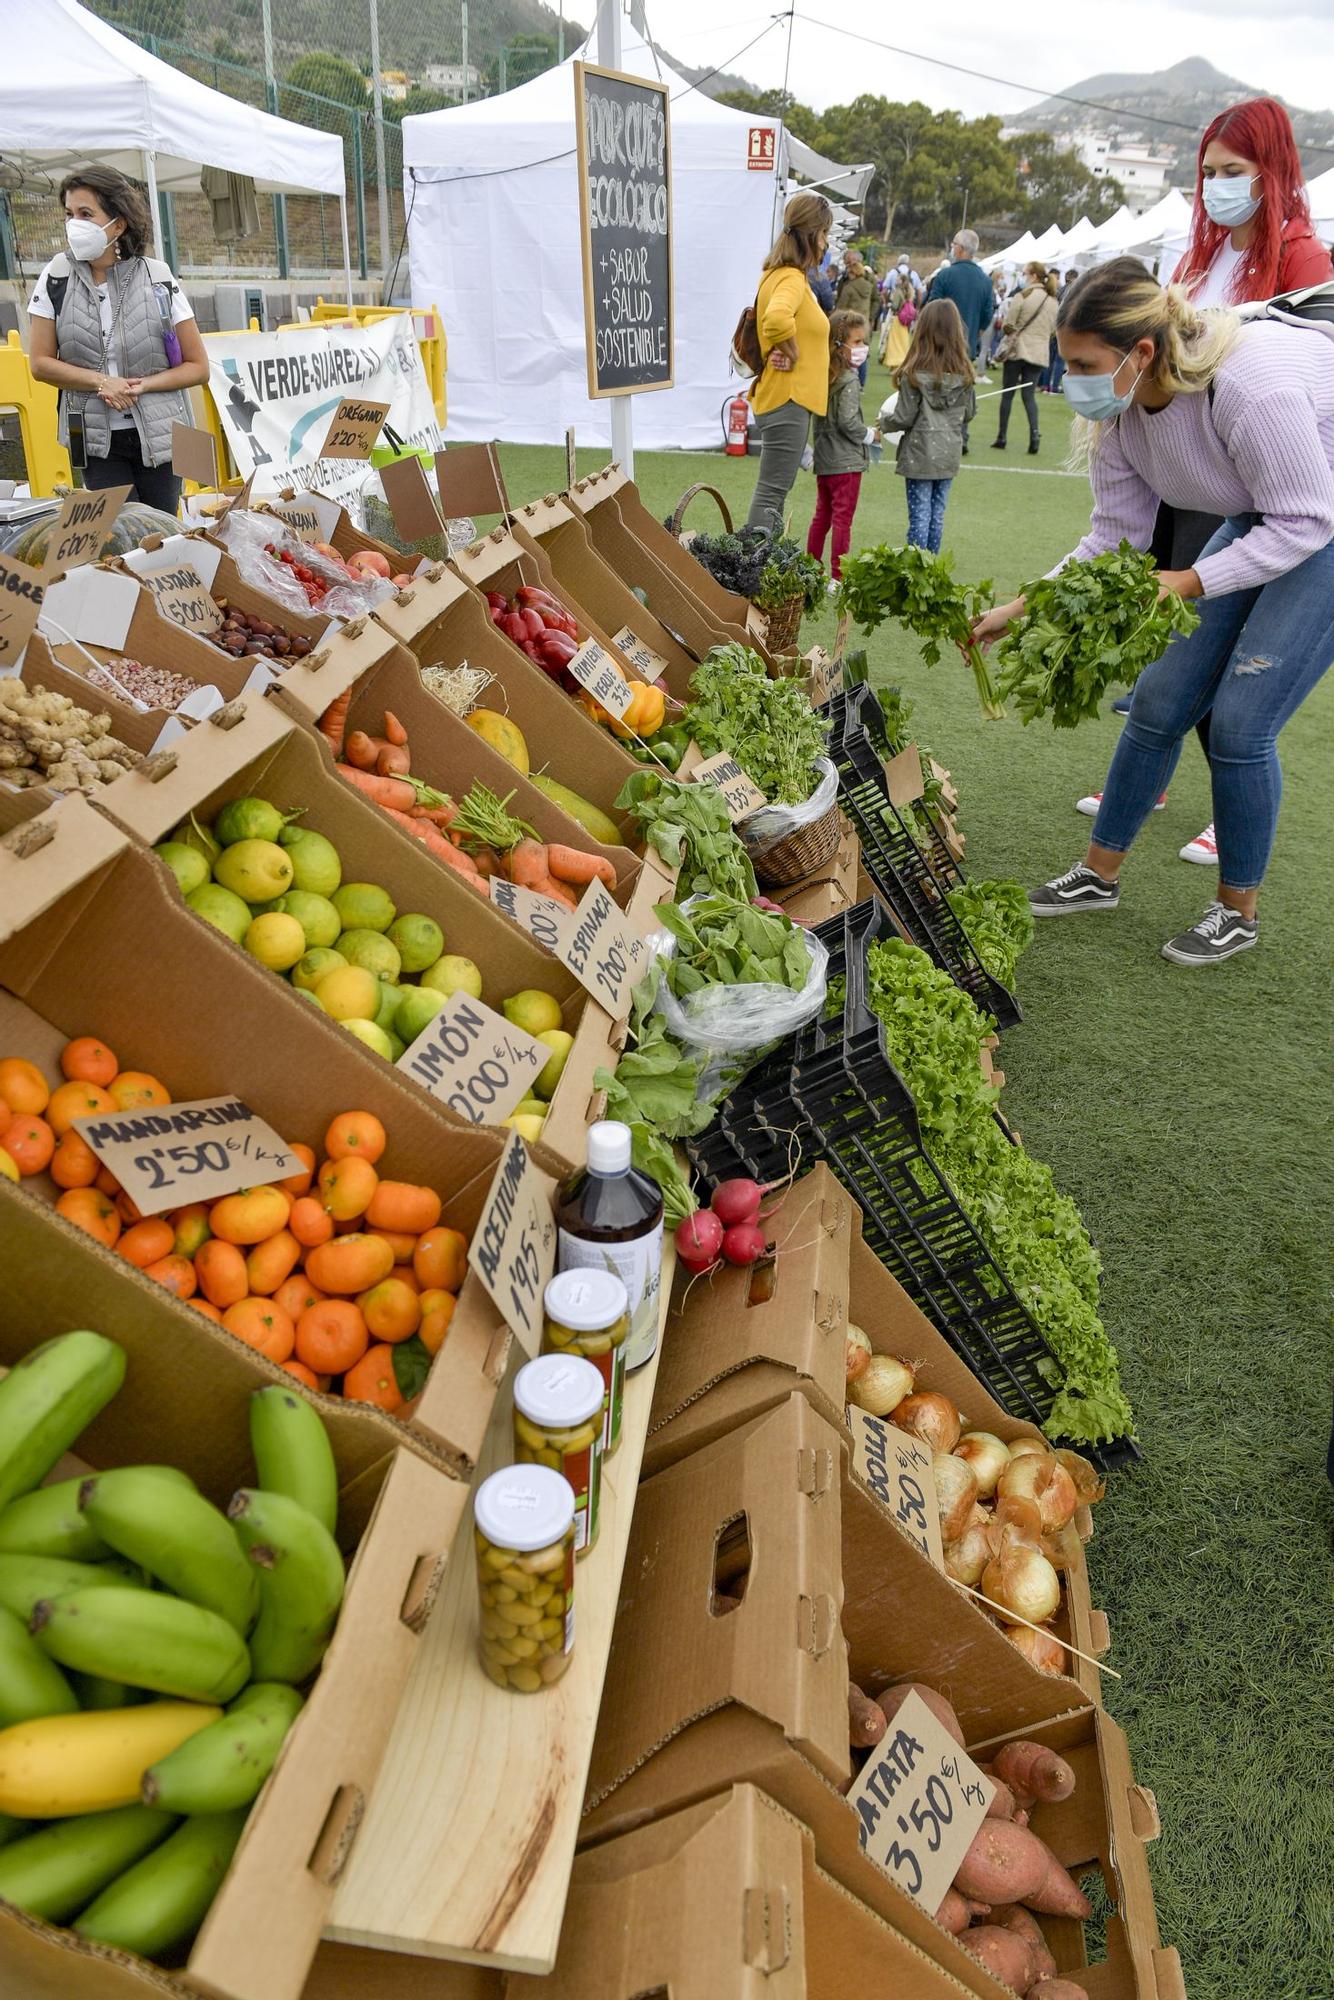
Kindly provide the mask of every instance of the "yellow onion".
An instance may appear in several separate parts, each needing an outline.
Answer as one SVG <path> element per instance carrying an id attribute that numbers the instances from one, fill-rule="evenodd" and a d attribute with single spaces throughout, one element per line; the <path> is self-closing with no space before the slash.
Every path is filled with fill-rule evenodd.
<path id="1" fill-rule="evenodd" d="M 1059 1529 L 1072 1519 L 1078 1502 L 1074 1481 L 1068 1471 L 1050 1453 L 1040 1456 L 1028 1454 L 1011 1461 L 999 1478 L 997 1491 L 1001 1497 L 1031 1500 L 1037 1505 L 1044 1530 Z"/>
<path id="2" fill-rule="evenodd" d="M 1065 1649 L 1055 1637 L 1047 1632 L 1038 1632 L 1023 1626 L 1003 1626 L 1004 1635 L 1041 1671 L 1054 1676 L 1064 1674 L 1068 1668 Z"/>
<path id="3" fill-rule="evenodd" d="M 1105 1481 L 1088 1459 L 1071 1450 L 1063 1449 L 1055 1453 L 1057 1460 L 1070 1475 L 1074 1483 L 1080 1504 L 1092 1506 L 1102 1499 L 1106 1491 Z"/>
<path id="4" fill-rule="evenodd" d="M 861 1378 L 872 1358 L 872 1349 L 869 1337 L 862 1328 L 850 1323 L 847 1328 L 846 1339 L 846 1380 L 849 1385 Z"/>
<path id="5" fill-rule="evenodd" d="M 860 1377 L 848 1383 L 849 1399 L 859 1407 L 875 1415 L 886 1417 L 912 1388 L 912 1372 L 904 1363 L 891 1356 L 872 1354 Z"/>
<path id="6" fill-rule="evenodd" d="M 949 1453 L 939 1452 L 933 1455 L 933 1474 L 939 1509 L 942 1539 L 946 1542 L 956 1541 L 967 1528 L 977 1500 L 977 1488 L 975 1476 L 968 1464 Z"/>
<path id="7" fill-rule="evenodd" d="M 944 1564 L 947 1575 L 956 1581 L 974 1587 L 978 1585 L 991 1554 L 987 1532 L 983 1527 L 971 1523 L 958 1540 L 945 1543 L 943 1550 Z"/>
<path id="8" fill-rule="evenodd" d="M 1020 1438 L 1011 1442 L 1007 1447 L 1009 1458 L 1014 1459 L 1026 1455 L 1046 1456 L 1050 1448 L 1038 1439 Z"/>
<path id="9" fill-rule="evenodd" d="M 1050 1562 L 1040 1551 L 1022 1544 L 1010 1544 L 992 1558 L 984 1570 L 981 1587 L 984 1595 L 998 1607 L 1039 1626 L 1056 1614 L 1061 1600 L 1061 1588 L 1058 1574 Z"/>
<path id="10" fill-rule="evenodd" d="M 965 1434 L 954 1448 L 955 1455 L 965 1460 L 972 1468 L 977 1479 L 979 1494 L 984 1498 L 990 1497 L 994 1492 L 1001 1473 L 1010 1462 L 1008 1449 L 1003 1440 L 993 1434 L 982 1432 L 970 1432 Z"/>
<path id="11" fill-rule="evenodd" d="M 939 1392 L 927 1391 L 906 1396 L 890 1413 L 890 1422 L 920 1439 L 935 1453 L 951 1453 L 959 1440 L 961 1426 L 958 1412 L 948 1398 Z"/>

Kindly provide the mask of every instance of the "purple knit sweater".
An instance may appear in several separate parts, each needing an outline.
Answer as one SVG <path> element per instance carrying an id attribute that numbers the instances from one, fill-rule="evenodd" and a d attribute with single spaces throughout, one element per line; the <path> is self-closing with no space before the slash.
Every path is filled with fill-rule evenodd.
<path id="1" fill-rule="evenodd" d="M 1095 507 L 1090 529 L 1072 555 L 1083 560 L 1115 548 L 1123 538 L 1142 551 L 1150 546 L 1159 500 L 1177 508 L 1222 516 L 1255 513 L 1263 518 L 1227 549 L 1194 564 L 1207 598 L 1258 587 L 1288 572 L 1334 539 L 1334 342 L 1328 330 L 1263 321 L 1248 326 L 1215 377 L 1214 394 L 1178 394 L 1166 408 L 1151 412 L 1134 405 L 1105 430 L 1091 464 Z"/>

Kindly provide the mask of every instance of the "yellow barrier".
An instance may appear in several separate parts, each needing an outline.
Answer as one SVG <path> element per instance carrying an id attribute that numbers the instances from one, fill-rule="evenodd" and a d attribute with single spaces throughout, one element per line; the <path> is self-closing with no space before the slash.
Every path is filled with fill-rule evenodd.
<path id="1" fill-rule="evenodd" d="M 73 477 L 68 455 L 58 441 L 57 391 L 53 386 L 37 381 L 32 375 L 28 356 L 16 331 L 11 331 L 0 349 L 0 407 L 14 408 L 18 414 L 29 489 L 35 497 L 50 497 L 58 486 L 72 487 Z"/>

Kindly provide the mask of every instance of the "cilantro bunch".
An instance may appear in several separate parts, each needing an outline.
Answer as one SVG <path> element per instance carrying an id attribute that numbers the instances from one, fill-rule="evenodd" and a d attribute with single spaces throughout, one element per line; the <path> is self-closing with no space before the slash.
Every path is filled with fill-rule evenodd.
<path id="1" fill-rule="evenodd" d="M 1085 561 L 1071 561 L 1057 574 L 1025 587 L 1025 613 L 999 642 L 996 652 L 1001 696 L 1014 699 L 1025 724 L 1047 714 L 1055 727 L 1072 727 L 1096 714 L 1110 682 L 1134 683 L 1141 671 L 1163 654 L 1173 634 L 1189 634 L 1200 621 L 1195 607 L 1171 591 L 1159 599 L 1158 573 L 1151 554 L 1137 552 L 1124 540 L 1117 549 Z"/>
<path id="2" fill-rule="evenodd" d="M 1008 989 L 1013 991 L 1017 960 L 1033 938 L 1034 923 L 1026 892 L 1017 882 L 999 880 L 966 882 L 948 892 L 949 905 L 965 929 L 985 970 Z"/>
<path id="3" fill-rule="evenodd" d="M 947 644 L 961 648 L 971 665 L 985 717 L 998 720 L 1005 714 L 983 654 L 972 638 L 973 624 L 989 609 L 992 590 L 990 580 L 964 588 L 953 577 L 951 556 L 934 556 L 918 546 L 895 548 L 880 546 L 844 561 L 839 605 L 868 633 L 890 617 L 903 624 L 923 642 L 923 657 L 928 665 L 937 665 Z"/>
<path id="4" fill-rule="evenodd" d="M 792 676 L 771 677 L 763 660 L 752 649 L 736 642 L 714 647 L 691 676 L 691 698 L 680 719 L 706 757 L 725 751 L 733 756 L 771 802 L 792 805 L 806 801 L 818 782 L 811 766 L 825 751 L 830 724 L 815 711 L 801 683 Z"/>

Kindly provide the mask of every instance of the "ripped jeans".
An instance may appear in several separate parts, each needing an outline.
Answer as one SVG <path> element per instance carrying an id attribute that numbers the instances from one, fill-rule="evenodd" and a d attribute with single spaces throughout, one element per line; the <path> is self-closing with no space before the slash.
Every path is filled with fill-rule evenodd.
<path id="1" fill-rule="evenodd" d="M 1200 624 L 1189 636 L 1173 638 L 1164 654 L 1140 675 L 1126 723 L 1108 773 L 1092 836 L 1094 843 L 1115 852 L 1127 851 L 1176 767 L 1185 737 L 1206 714 L 1220 881 L 1235 891 L 1260 885 L 1272 850 L 1282 790 L 1276 736 L 1334 661 L 1334 546 L 1333 542 L 1294 569 L 1264 586 L 1199 600 Z M 1215 553 L 1247 533 L 1257 517 L 1239 516 L 1225 522 L 1202 553 Z"/>

